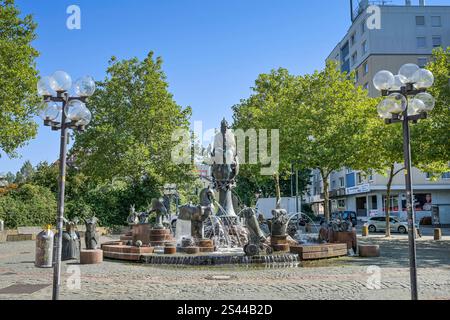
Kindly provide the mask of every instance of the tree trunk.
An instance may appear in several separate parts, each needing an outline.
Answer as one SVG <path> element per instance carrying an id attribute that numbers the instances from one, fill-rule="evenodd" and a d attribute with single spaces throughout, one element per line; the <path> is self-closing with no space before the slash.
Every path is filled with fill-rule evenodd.
<path id="1" fill-rule="evenodd" d="M 390 169 L 389 178 L 387 186 L 386 197 L 386 231 L 385 236 L 388 237 L 386 238 L 391 237 L 390 222 L 390 203 L 391 189 L 394 177 L 404 169 L 403 167 L 398 170 L 394 173 L 395 167 L 394 163 Z"/>
<path id="2" fill-rule="evenodd" d="M 387 238 L 391 237 L 390 222 L 390 199 L 392 182 L 394 177 L 394 165 L 392 165 L 390 169 L 389 178 L 387 186 L 386 198 L 386 202 L 385 206 L 386 210 L 386 226 L 385 237 Z"/>
<path id="3" fill-rule="evenodd" d="M 275 173 L 273 177 L 274 179 L 275 184 L 276 198 L 276 209 L 281 209 L 281 195 L 279 179 L 279 174 L 277 173 Z"/>
<path id="4" fill-rule="evenodd" d="M 324 192 L 324 211 L 325 219 L 327 222 L 330 221 L 330 215 L 329 194 L 329 188 L 328 177 L 329 173 L 325 174 L 322 170 L 320 170 L 323 182 Z"/>

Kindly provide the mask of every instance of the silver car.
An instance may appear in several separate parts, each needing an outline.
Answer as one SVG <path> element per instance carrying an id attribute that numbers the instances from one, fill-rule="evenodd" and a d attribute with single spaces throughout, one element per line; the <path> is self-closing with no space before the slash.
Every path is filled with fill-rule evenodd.
<path id="1" fill-rule="evenodd" d="M 372 217 L 368 219 L 367 223 L 369 230 L 369 232 L 373 233 L 379 231 L 385 231 L 386 229 L 386 217 Z M 390 217 L 390 224 L 391 232 L 408 233 L 408 223 L 402 221 L 396 217 Z M 416 228 L 419 230 L 418 226 L 416 224 Z"/>

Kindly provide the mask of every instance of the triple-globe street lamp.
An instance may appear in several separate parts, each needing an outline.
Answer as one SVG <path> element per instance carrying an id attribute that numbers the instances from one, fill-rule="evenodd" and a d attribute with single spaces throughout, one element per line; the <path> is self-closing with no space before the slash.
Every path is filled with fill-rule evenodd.
<path id="1" fill-rule="evenodd" d="M 383 70 L 378 72 L 373 79 L 373 83 L 376 89 L 380 91 L 384 98 L 377 107 L 379 116 L 385 120 L 386 124 L 392 124 L 401 122 L 403 127 L 403 145 L 405 169 L 406 199 L 406 204 L 408 224 L 411 294 L 413 300 L 418 300 L 416 253 L 416 249 L 415 238 L 416 234 L 415 223 L 415 217 L 413 205 L 413 192 L 411 175 L 412 169 L 411 158 L 410 135 L 410 129 L 409 122 L 417 123 L 419 120 L 427 118 L 427 114 L 433 110 L 435 105 L 435 98 L 425 91 L 432 86 L 434 82 L 434 75 L 428 70 L 419 68 L 417 65 L 408 63 L 402 66 L 397 75 L 393 75 L 390 71 Z"/>
<path id="2" fill-rule="evenodd" d="M 57 227 L 54 270 L 52 300 L 59 300 L 59 295 L 61 268 L 62 238 L 64 214 L 65 192 L 66 163 L 67 157 L 68 130 L 73 129 L 79 131 L 84 131 L 86 126 L 90 123 L 92 117 L 91 113 L 85 104 L 87 98 L 95 92 L 95 82 L 93 78 L 89 76 L 80 77 L 72 86 L 72 80 L 69 74 L 63 71 L 56 71 L 50 76 L 45 76 L 38 81 L 37 87 L 38 93 L 43 99 L 42 104 L 43 104 L 40 116 L 44 121 L 44 126 L 50 126 L 53 131 L 61 130 L 59 169 L 59 179 L 57 223 Z M 70 96 L 68 91 L 73 88 L 74 96 Z"/>

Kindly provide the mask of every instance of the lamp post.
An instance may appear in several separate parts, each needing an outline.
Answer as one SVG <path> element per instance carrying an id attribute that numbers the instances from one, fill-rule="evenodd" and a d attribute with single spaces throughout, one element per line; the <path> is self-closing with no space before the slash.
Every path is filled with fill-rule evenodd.
<path id="1" fill-rule="evenodd" d="M 383 70 L 377 73 L 374 77 L 373 81 L 375 88 L 381 92 L 382 96 L 386 97 L 377 107 L 380 117 L 385 120 L 386 124 L 402 123 L 403 131 L 403 146 L 405 169 L 406 203 L 408 222 L 409 255 L 410 263 L 411 296 L 412 300 L 418 300 L 417 274 L 416 255 L 416 245 L 415 240 L 416 232 L 412 182 L 411 173 L 412 168 L 411 159 L 410 134 L 410 121 L 416 124 L 419 120 L 427 118 L 427 112 L 433 111 L 435 104 L 435 99 L 425 90 L 433 85 L 434 81 L 434 77 L 432 73 L 425 69 L 420 69 L 416 64 L 405 64 L 400 69 L 398 75 L 394 76 L 391 72 Z"/>
<path id="2" fill-rule="evenodd" d="M 296 204 L 297 224 L 297 230 L 301 229 L 300 228 L 301 209 L 301 205 L 299 205 L 299 169 L 294 165 L 299 164 L 299 161 L 292 161 L 291 164 L 291 195 L 293 196 L 294 191 L 293 190 L 293 184 L 294 170 L 295 172 L 295 194 Z"/>
<path id="3" fill-rule="evenodd" d="M 76 96 L 71 97 L 68 92 L 72 87 L 72 79 L 65 71 L 57 71 L 51 76 L 43 77 L 38 83 L 37 87 L 38 93 L 43 99 L 43 109 L 40 116 L 44 121 L 44 125 L 50 127 L 54 131 L 60 131 L 59 183 L 58 196 L 57 221 L 56 248 L 53 281 L 53 285 L 52 300 L 59 300 L 59 295 L 61 268 L 62 234 L 64 214 L 65 192 L 66 162 L 67 156 L 68 129 L 74 129 L 82 132 L 91 120 L 91 113 L 87 108 L 85 104 L 87 97 L 91 96 L 95 90 L 95 83 L 92 77 L 86 76 L 81 78 L 76 81 L 73 87 Z"/>

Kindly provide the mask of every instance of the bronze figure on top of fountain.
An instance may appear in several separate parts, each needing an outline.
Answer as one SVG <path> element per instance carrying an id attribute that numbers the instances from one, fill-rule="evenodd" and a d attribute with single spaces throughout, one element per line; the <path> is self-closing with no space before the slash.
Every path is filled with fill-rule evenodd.
<path id="1" fill-rule="evenodd" d="M 215 136 L 214 143 L 214 147 L 211 154 L 212 160 L 212 176 L 215 189 L 219 191 L 219 206 L 217 214 L 218 217 L 229 217 L 236 218 L 237 216 L 234 210 L 232 198 L 232 190 L 236 184 L 236 177 L 239 171 L 239 164 L 237 154 L 236 144 L 234 135 L 228 127 L 228 124 L 224 118 L 221 124 L 221 131 Z"/>
<path id="2" fill-rule="evenodd" d="M 204 188 L 200 193 L 200 206 L 194 206 L 191 204 L 179 207 L 179 212 L 178 219 L 191 222 L 191 236 L 196 239 L 203 239 L 204 236 L 203 231 L 203 223 L 213 214 L 214 208 L 214 191 L 210 188 Z"/>

